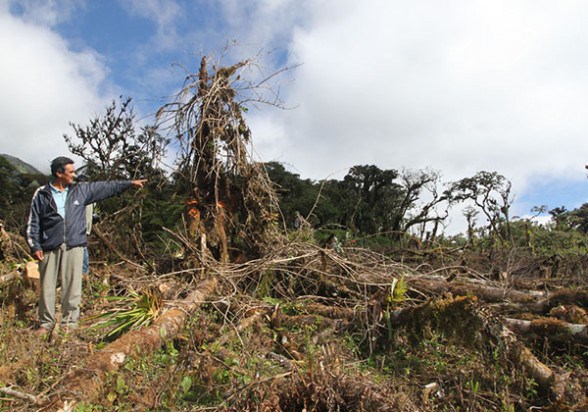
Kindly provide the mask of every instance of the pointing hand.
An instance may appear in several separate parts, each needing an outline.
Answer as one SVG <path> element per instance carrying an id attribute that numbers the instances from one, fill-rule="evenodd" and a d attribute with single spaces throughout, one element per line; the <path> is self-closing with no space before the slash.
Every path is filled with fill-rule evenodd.
<path id="1" fill-rule="evenodd" d="M 146 184 L 147 180 L 148 179 L 141 179 L 137 180 L 133 180 L 131 181 L 131 185 L 138 188 L 143 188 L 145 182 Z"/>

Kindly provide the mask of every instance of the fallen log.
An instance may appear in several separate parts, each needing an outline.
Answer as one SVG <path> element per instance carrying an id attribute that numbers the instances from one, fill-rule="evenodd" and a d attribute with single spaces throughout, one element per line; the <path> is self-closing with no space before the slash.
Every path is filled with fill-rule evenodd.
<path id="1" fill-rule="evenodd" d="M 0 283 L 4 283 L 14 279 L 18 277 L 20 273 L 16 272 L 11 272 L 13 273 L 10 273 L 0 276 Z"/>
<path id="2" fill-rule="evenodd" d="M 80 401 L 91 402 L 98 397 L 108 374 L 118 370 L 129 356 L 153 352 L 178 334 L 183 328 L 189 312 L 201 304 L 215 289 L 217 282 L 215 277 L 202 282 L 188 297 L 177 303 L 175 308 L 171 309 L 164 313 L 150 326 L 127 333 L 115 341 L 109 344 L 102 350 L 94 353 L 88 361 L 85 368 L 72 371 L 63 379 L 63 387 L 50 397 L 53 403 L 61 403 L 68 399 L 76 403 Z"/>
<path id="3" fill-rule="evenodd" d="M 314 314 L 322 316 L 327 318 L 334 319 L 345 319 L 351 321 L 357 316 L 361 309 L 354 308 L 350 308 L 338 306 L 329 306 L 314 302 L 305 304 L 304 308 L 304 312 L 308 314 Z"/>
<path id="4" fill-rule="evenodd" d="M 525 320 L 506 318 L 505 320 L 506 326 L 516 334 L 537 338 L 545 338 L 551 341 L 562 343 L 566 343 L 571 342 L 583 344 L 588 344 L 588 326 L 586 325 L 567 323 L 558 319 L 546 318 L 529 321 Z"/>
<path id="5" fill-rule="evenodd" d="M 4 387 L 0 389 L 0 393 L 1 393 L 20 399 L 25 400 L 35 405 L 40 405 L 47 400 L 42 397 L 33 395 L 16 390 L 11 387 Z"/>
<path id="6" fill-rule="evenodd" d="M 475 295 L 479 300 L 492 303 L 508 301 L 516 303 L 529 304 L 535 303 L 540 298 L 536 293 L 520 291 L 476 283 L 452 282 L 448 282 L 442 279 L 435 279 L 419 277 L 407 277 L 406 280 L 411 289 L 415 289 L 421 292 L 426 292 L 438 295 L 449 293 L 462 296 Z"/>
<path id="7" fill-rule="evenodd" d="M 561 305 L 573 305 L 584 308 L 588 308 L 588 290 L 578 289 L 563 289 L 554 293 L 546 298 L 532 304 L 529 308 L 538 313 L 548 313 L 551 309 Z"/>
<path id="8" fill-rule="evenodd" d="M 449 338 L 454 337 L 466 345 L 478 343 L 478 339 L 485 337 L 485 342 L 492 342 L 503 356 L 515 365 L 520 365 L 525 373 L 537 383 L 542 393 L 562 400 L 566 395 L 562 381 L 566 377 L 556 373 L 536 357 L 516 336 L 511 330 L 507 328 L 502 318 L 496 315 L 487 307 L 478 304 L 476 298 L 462 297 L 457 298 L 431 301 L 421 305 L 394 311 L 391 317 L 393 326 L 401 326 L 410 327 L 414 334 L 427 329 L 426 325 L 433 329 L 442 330 Z"/>

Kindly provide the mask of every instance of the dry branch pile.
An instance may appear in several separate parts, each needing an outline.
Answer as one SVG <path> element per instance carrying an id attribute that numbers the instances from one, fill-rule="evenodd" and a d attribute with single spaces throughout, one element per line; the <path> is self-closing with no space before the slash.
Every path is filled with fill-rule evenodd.
<path id="1" fill-rule="evenodd" d="M 208 266 L 206 286 L 187 288 L 201 295 L 167 302 L 168 310 L 149 328 L 129 333 L 99 349 L 100 338 L 88 328 L 43 344 L 31 332 L 25 340 L 38 351 L 29 359 L 3 360 L 0 379 L 11 408 L 25 410 L 33 403 L 50 409 L 62 404 L 114 408 L 134 401 L 139 409 L 204 410 L 322 410 L 326 411 L 347 410 L 522 410 L 533 406 L 553 410 L 581 410 L 586 407 L 587 376 L 585 369 L 587 291 L 562 289 L 553 293 L 513 290 L 481 275 L 443 280 L 440 268 L 424 273 L 378 254 L 360 249 L 331 250 L 304 243 L 289 243 L 260 258 L 243 263 L 220 263 Z M 66 351 L 62 372 L 37 388 L 28 386 L 20 371 L 41 362 L 46 351 Z M 102 273 L 102 280 L 120 288 L 139 289 L 156 285 L 178 285 L 185 277 L 171 274 L 153 278 L 140 271 L 123 281 L 114 268 Z M 149 373 L 166 375 L 147 383 L 136 368 L 172 350 L 175 361 Z M 13 305 L 27 306 L 13 297 L 4 302 L 6 325 L 20 318 L 15 309 L 10 316 L 5 311 Z M 87 312 L 104 310 L 107 301 L 94 300 L 85 307 Z M 23 310 L 32 317 L 33 306 Z M 18 278 L 4 284 L 18 285 Z M 76 354 L 66 348 L 78 348 Z"/>

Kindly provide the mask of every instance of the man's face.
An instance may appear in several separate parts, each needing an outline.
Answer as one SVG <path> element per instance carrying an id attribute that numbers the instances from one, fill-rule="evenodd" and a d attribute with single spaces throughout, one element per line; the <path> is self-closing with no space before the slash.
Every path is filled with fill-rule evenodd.
<path id="1" fill-rule="evenodd" d="M 64 166 L 64 171 L 63 173 L 57 172 L 57 177 L 62 181 L 64 185 L 68 186 L 72 184 L 74 181 L 76 174 L 75 170 L 75 166 L 72 164 L 68 164 Z"/>

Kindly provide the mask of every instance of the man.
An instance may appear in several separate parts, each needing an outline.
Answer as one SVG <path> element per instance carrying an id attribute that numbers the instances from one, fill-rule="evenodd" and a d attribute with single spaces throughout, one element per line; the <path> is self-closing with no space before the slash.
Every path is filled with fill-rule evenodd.
<path id="1" fill-rule="evenodd" d="M 61 280 L 62 292 L 61 300 L 62 306 L 62 316 L 61 325 L 64 330 L 75 329 L 78 325 L 82 285 L 83 248 L 87 245 L 86 230 L 86 205 L 120 194 L 132 186 L 142 188 L 146 180 L 74 183 L 76 174 L 73 160 L 66 157 L 58 157 L 51 162 L 52 179 L 50 183 L 37 189 L 32 198 L 30 213 L 27 225 L 26 238 L 32 254 L 39 261 L 41 291 L 38 312 L 40 324 L 38 332 L 44 336 L 55 327 L 55 299 L 58 276 Z"/>

